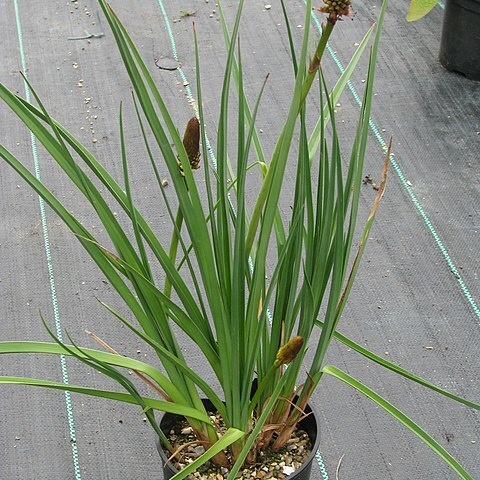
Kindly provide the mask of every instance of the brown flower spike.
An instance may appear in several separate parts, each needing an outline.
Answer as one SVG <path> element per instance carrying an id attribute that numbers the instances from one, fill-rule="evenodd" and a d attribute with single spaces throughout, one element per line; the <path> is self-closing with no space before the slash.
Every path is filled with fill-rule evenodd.
<path id="1" fill-rule="evenodd" d="M 350 16 L 350 8 L 351 0 L 323 0 L 325 5 L 325 6 L 317 8 L 319 11 L 330 14 L 327 21 L 334 24 L 339 19 L 344 16 Z"/>
<path id="2" fill-rule="evenodd" d="M 196 169 L 200 168 L 200 153 L 199 149 L 200 131 L 200 125 L 198 120 L 196 117 L 192 117 L 189 121 L 186 127 L 183 140 L 183 144 L 187 154 L 190 165 L 192 169 Z M 179 166 L 183 175 L 183 170 L 180 162 Z"/>
<path id="3" fill-rule="evenodd" d="M 286 364 L 284 365 L 291 363 L 295 358 L 299 352 L 303 345 L 303 340 L 301 336 L 296 336 L 291 338 L 288 342 L 279 349 L 276 356 L 276 360 L 279 365 Z"/>

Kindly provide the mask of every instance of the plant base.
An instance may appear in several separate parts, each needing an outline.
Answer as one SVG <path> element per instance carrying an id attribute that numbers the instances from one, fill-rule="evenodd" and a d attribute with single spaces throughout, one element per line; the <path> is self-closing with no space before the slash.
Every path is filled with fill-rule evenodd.
<path id="1" fill-rule="evenodd" d="M 319 445 L 319 439 L 316 415 L 312 413 L 299 423 L 297 433 L 280 453 L 271 454 L 267 451 L 263 452 L 264 461 L 240 470 L 237 478 L 253 480 L 255 479 L 308 480 L 310 476 L 312 463 Z M 184 418 L 169 414 L 164 414 L 160 421 L 160 428 L 168 437 L 171 431 L 178 436 L 179 428 Z M 164 480 L 168 480 L 178 471 L 174 465 L 174 461 L 167 463 L 168 457 L 157 439 L 157 446 L 163 466 Z M 228 470 L 224 469 L 209 470 L 208 463 L 203 470 L 190 477 L 200 479 L 213 473 L 217 480 L 228 477 Z M 208 400 L 203 400 L 208 412 L 214 410 L 212 406 Z M 190 449 L 194 452 L 202 453 L 203 448 L 193 445 Z M 180 443 L 185 443 L 190 440 L 187 433 Z M 312 412 L 311 408 L 307 406 L 306 413 Z M 297 462 L 302 458 L 302 463 Z"/>

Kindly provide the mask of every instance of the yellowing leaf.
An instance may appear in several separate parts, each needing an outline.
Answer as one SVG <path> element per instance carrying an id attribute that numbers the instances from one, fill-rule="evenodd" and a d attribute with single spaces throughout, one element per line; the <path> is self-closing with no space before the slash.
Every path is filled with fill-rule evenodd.
<path id="1" fill-rule="evenodd" d="M 406 19 L 407 21 L 412 22 L 420 19 L 430 12 L 434 7 L 437 3 L 437 0 L 411 0 L 408 13 Z"/>

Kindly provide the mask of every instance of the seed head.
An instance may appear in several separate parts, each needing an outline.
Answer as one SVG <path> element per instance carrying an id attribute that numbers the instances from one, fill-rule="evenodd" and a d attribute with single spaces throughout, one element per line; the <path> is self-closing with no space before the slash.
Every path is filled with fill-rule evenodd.
<path id="1" fill-rule="evenodd" d="M 296 336 L 291 338 L 288 342 L 279 349 L 276 356 L 276 359 L 279 365 L 284 364 L 288 364 L 292 362 L 296 357 L 303 345 L 303 340 L 301 336 Z"/>
<path id="2" fill-rule="evenodd" d="M 187 154 L 190 165 L 192 169 L 196 169 L 200 168 L 200 153 L 199 149 L 200 131 L 200 125 L 198 120 L 196 117 L 192 117 L 189 121 L 186 127 L 183 140 L 183 144 Z M 183 170 L 181 165 L 179 162 L 179 166 L 183 175 Z"/>
<path id="3" fill-rule="evenodd" d="M 323 0 L 325 6 L 317 8 L 322 12 L 329 14 L 328 21 L 331 23 L 336 23 L 337 20 L 344 16 L 350 16 L 350 10 L 351 0 Z"/>

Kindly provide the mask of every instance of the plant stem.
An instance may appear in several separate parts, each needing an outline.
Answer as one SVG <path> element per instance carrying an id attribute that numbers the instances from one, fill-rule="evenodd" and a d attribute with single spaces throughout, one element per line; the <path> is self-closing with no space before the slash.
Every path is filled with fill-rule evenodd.
<path id="1" fill-rule="evenodd" d="M 336 23 L 326 22 L 323 26 L 322 33 L 321 37 L 319 41 L 314 55 L 310 62 L 306 77 L 302 89 L 302 95 L 300 105 L 301 107 L 303 105 L 306 97 L 310 89 L 314 79 L 320 66 L 323 55 L 327 44 L 334 27 Z"/>
<path id="2" fill-rule="evenodd" d="M 276 169 L 276 165 L 284 139 L 286 131 L 286 124 L 285 124 L 279 137 L 272 157 L 272 161 L 269 166 L 259 193 L 257 199 L 251 219 L 246 241 L 246 254 L 249 255 L 251 251 L 263 208 L 270 191 L 274 175 L 277 175 Z M 311 59 L 309 67 L 301 88 L 302 89 L 299 103 L 296 112 L 296 116 L 298 116 L 303 106 L 319 67 L 328 41 L 335 25 L 335 22 L 327 22 L 322 31 L 322 34 L 317 45 L 313 59 Z"/>

